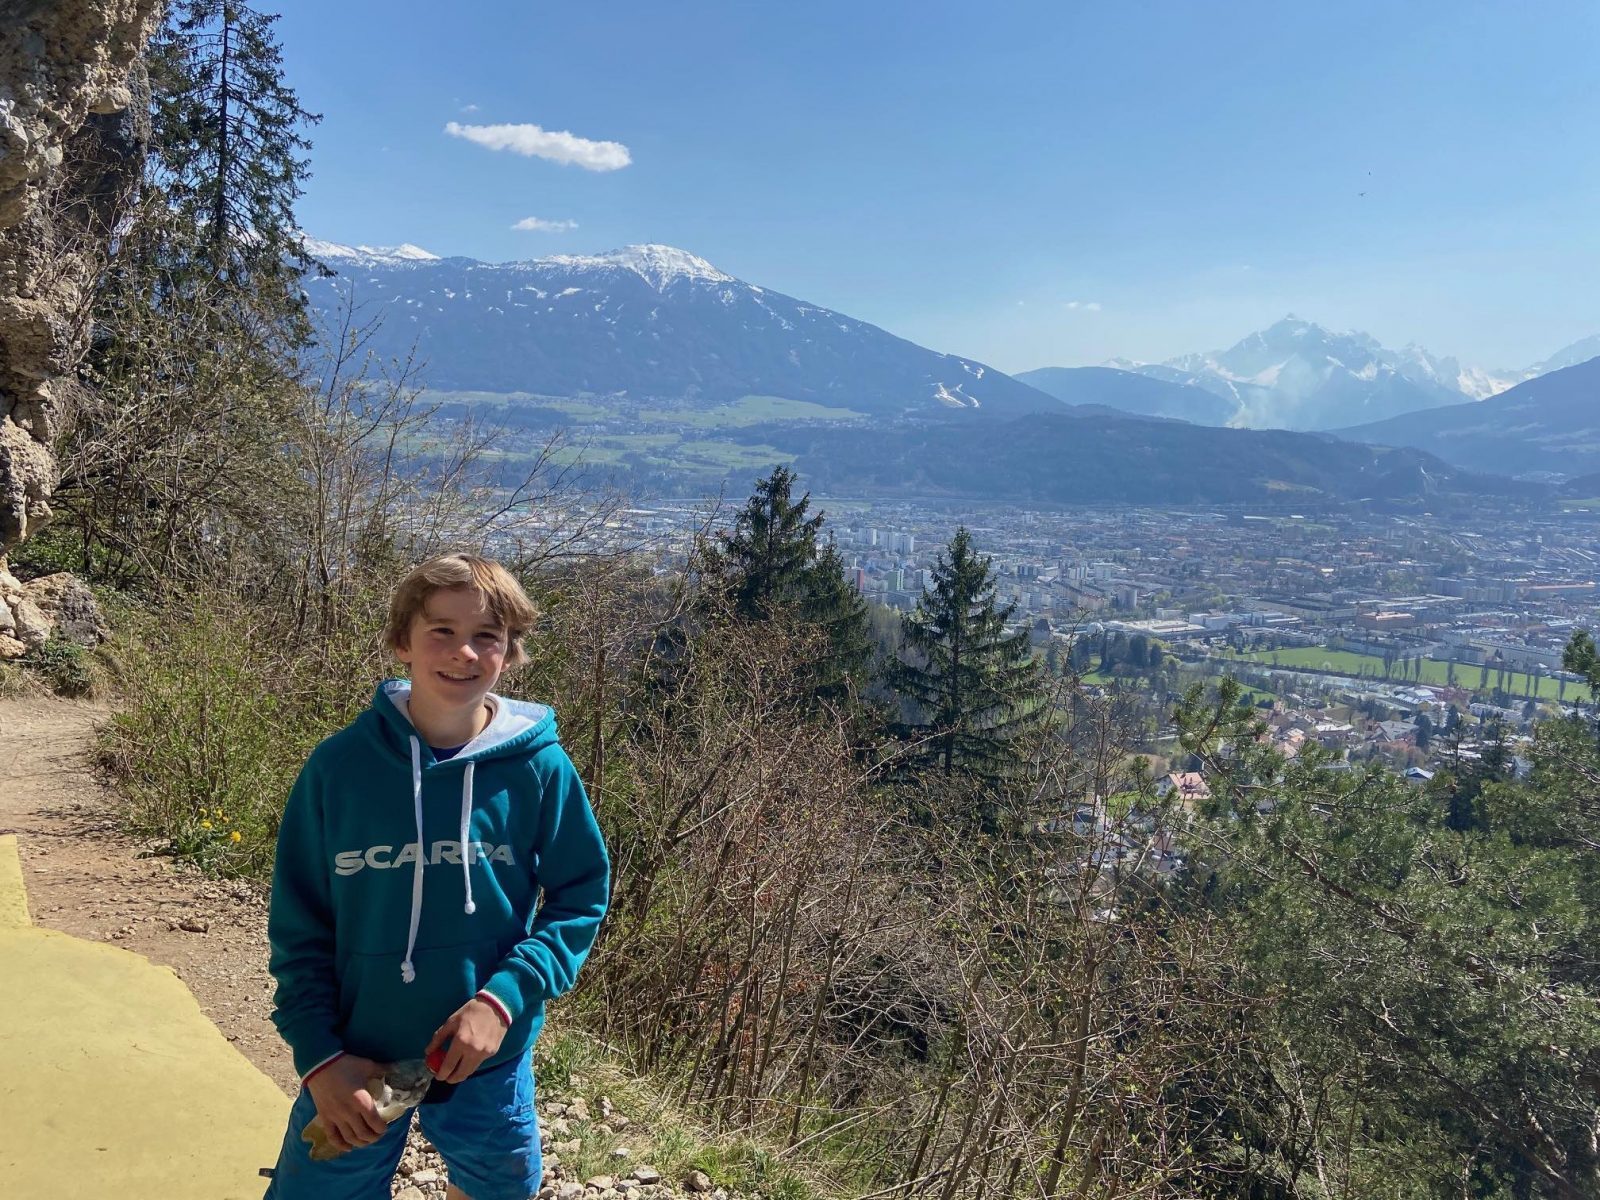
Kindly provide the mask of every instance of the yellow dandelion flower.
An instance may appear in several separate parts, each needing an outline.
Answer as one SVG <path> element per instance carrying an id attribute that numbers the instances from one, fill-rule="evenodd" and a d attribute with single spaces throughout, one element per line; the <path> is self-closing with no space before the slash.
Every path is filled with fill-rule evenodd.
<path id="1" fill-rule="evenodd" d="M 212 822 L 209 820 L 202 820 L 199 826 L 203 829 L 208 830 L 212 829 Z"/>
<path id="2" fill-rule="evenodd" d="M 239 830 L 235 830 L 230 832 L 230 841 L 234 843 L 240 843 L 242 836 Z"/>

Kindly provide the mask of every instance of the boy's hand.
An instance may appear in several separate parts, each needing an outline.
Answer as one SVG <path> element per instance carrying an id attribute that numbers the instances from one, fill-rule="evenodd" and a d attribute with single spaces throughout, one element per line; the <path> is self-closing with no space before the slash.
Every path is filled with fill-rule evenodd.
<path id="1" fill-rule="evenodd" d="M 316 1109 L 331 1142 L 335 1148 L 344 1151 L 371 1144 L 381 1138 L 387 1129 L 387 1124 L 379 1115 L 366 1086 L 368 1079 L 381 1071 L 380 1065 L 368 1059 L 347 1054 L 316 1073 L 305 1086 L 312 1094 Z"/>
<path id="2" fill-rule="evenodd" d="M 441 1068 L 434 1073 L 442 1081 L 453 1084 L 463 1082 L 485 1061 L 498 1050 L 507 1029 L 493 1008 L 482 1000 L 474 998 L 453 1013 L 434 1035 L 427 1048 L 426 1056 L 430 1056 L 448 1040 L 449 1044 Z"/>

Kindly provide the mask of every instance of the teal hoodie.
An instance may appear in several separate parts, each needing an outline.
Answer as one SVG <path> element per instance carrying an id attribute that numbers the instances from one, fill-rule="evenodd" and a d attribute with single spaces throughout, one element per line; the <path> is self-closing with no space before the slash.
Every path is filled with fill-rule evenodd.
<path id="1" fill-rule="evenodd" d="M 344 1051 L 385 1062 L 421 1056 L 434 1033 L 455 1010 L 481 991 L 511 1024 L 487 1068 L 526 1052 L 540 1032 L 545 1002 L 569 989 L 593 942 L 608 899 L 608 862 L 603 840 L 577 772 L 558 741 L 554 713 L 543 705 L 490 697 L 495 713 L 485 729 L 453 757 L 440 763 L 408 718 L 409 682 L 393 679 L 380 685 L 369 708 L 354 723 L 320 743 L 307 760 L 289 797 L 280 829 L 269 914 L 270 970 L 277 982 L 273 1018 L 303 1077 Z"/>

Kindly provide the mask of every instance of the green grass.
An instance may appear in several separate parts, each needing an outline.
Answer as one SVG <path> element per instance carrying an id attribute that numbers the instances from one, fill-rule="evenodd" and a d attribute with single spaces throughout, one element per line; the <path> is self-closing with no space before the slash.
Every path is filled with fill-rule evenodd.
<path id="1" fill-rule="evenodd" d="M 570 1132 L 553 1140 L 579 1139 L 580 1151 L 560 1158 L 567 1176 L 580 1182 L 598 1175 L 622 1176 L 641 1164 L 652 1166 L 663 1175 L 663 1182 L 677 1185 L 691 1169 L 703 1171 L 714 1183 L 739 1193 L 771 1200 L 815 1200 L 821 1191 L 770 1146 L 745 1134 L 713 1134 L 682 1111 L 651 1082 L 628 1071 L 593 1040 L 574 1028 L 547 1028 L 533 1050 L 536 1088 L 543 1099 L 570 1101 L 582 1096 L 592 1113 L 588 1122 L 568 1117 Z M 601 1095 L 632 1120 L 625 1130 L 602 1133 Z M 612 1150 L 627 1147 L 627 1159 L 613 1159 Z"/>
<path id="2" fill-rule="evenodd" d="M 866 415 L 849 409 L 837 408 L 782 397 L 749 395 L 733 403 L 702 411 L 671 409 L 639 410 L 638 417 L 642 422 L 669 423 L 697 428 L 720 428 L 741 427 L 775 421 L 860 420 Z"/>
<path id="3" fill-rule="evenodd" d="M 678 448 L 679 460 L 686 466 L 707 466 L 721 470 L 760 469 L 782 462 L 787 462 L 794 457 L 772 446 L 761 444 L 757 445 L 715 441 L 687 441 Z"/>
<path id="4" fill-rule="evenodd" d="M 1283 649 L 1224 655 L 1225 660 L 1252 662 L 1270 668 L 1319 670 L 1384 681 L 1384 665 L 1381 657 L 1319 647 L 1297 647 Z M 1557 700 L 1560 693 L 1558 681 L 1548 677 L 1538 678 L 1536 693 L 1534 676 L 1521 672 L 1511 672 L 1507 689 L 1514 696 L 1523 697 L 1536 694 L 1540 700 Z M 1419 679 L 1400 678 L 1399 668 L 1391 682 L 1398 684 L 1413 682 L 1435 686 L 1449 686 L 1450 664 L 1442 660 L 1424 659 Z M 1455 663 L 1454 667 L 1456 686 L 1469 691 L 1481 691 L 1482 667 L 1474 664 Z M 1565 689 L 1565 699 L 1570 702 L 1589 699 L 1588 687 L 1570 682 Z M 1488 688 L 1495 687 L 1497 672 L 1491 667 Z"/>
<path id="5" fill-rule="evenodd" d="M 551 457 L 560 464 L 620 465 L 630 456 L 636 456 L 649 465 L 688 472 L 720 475 L 739 470 L 760 470 L 788 460 L 791 456 L 771 445 L 738 443 L 709 439 L 684 439 L 680 433 L 604 435 L 558 448 Z"/>
<path id="6" fill-rule="evenodd" d="M 471 405 L 480 410 L 508 408 L 523 404 L 549 408 L 560 412 L 576 421 L 597 420 L 617 416 L 616 409 L 591 401 L 562 397 L 553 397 L 523 392 L 500 393 L 479 391 L 447 391 L 430 389 L 422 392 L 418 398 L 425 404 L 461 403 Z"/>

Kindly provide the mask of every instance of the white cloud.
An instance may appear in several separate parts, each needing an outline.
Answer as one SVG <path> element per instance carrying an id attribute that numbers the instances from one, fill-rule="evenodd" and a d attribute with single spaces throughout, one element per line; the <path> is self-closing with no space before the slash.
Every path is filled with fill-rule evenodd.
<path id="1" fill-rule="evenodd" d="M 443 128 L 447 134 L 467 140 L 492 150 L 508 150 L 519 155 L 542 158 L 565 165 L 576 165 L 590 171 L 609 171 L 623 168 L 631 164 L 631 155 L 626 146 L 616 142 L 585 139 L 564 131 L 548 131 L 534 124 L 465 125 L 452 121 Z"/>
<path id="2" fill-rule="evenodd" d="M 461 107 L 460 112 L 468 114 L 479 111 L 479 106 L 474 103 L 470 103 Z"/>
<path id="3" fill-rule="evenodd" d="M 549 220 L 533 216 L 529 216 L 518 221 L 510 228 L 521 231 L 552 232 L 565 232 L 578 228 L 577 223 L 572 220 Z"/>
<path id="4" fill-rule="evenodd" d="M 1080 310 L 1092 312 L 1098 312 L 1102 310 L 1101 302 L 1072 300 L 1065 303 L 1065 307 L 1071 310 Z"/>

